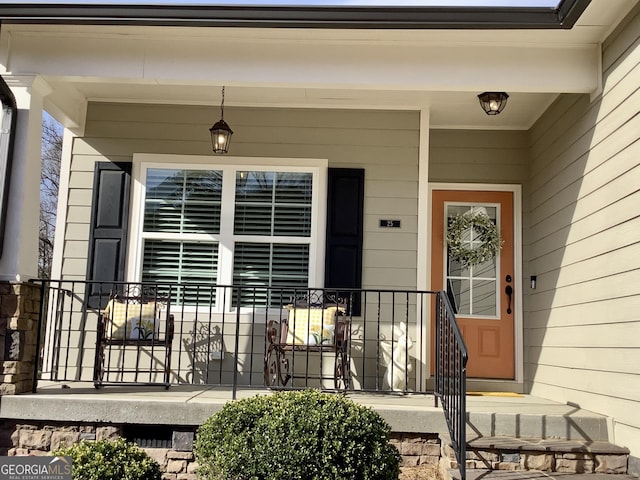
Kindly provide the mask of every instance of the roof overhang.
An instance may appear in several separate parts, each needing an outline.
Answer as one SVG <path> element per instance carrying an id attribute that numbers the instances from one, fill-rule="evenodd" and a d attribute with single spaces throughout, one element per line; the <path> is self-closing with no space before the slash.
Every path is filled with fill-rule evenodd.
<path id="1" fill-rule="evenodd" d="M 559 2 L 557 8 L 577 11 L 589 5 L 572 28 L 498 28 L 426 28 L 263 28 L 271 25 L 258 23 L 246 28 L 202 28 L 197 24 L 179 23 L 169 26 L 135 24 L 129 8 L 116 25 L 99 25 L 104 19 L 90 17 L 110 5 L 137 2 L 133 8 L 158 16 L 160 12 L 207 12 L 208 6 L 178 8 L 176 0 L 96 0 L 89 5 L 86 0 L 70 0 L 55 7 L 19 0 L 0 6 L 0 73 L 20 82 L 22 77 L 37 76 L 50 87 L 44 101 L 46 110 L 72 130 L 82 132 L 88 103 L 105 102 L 219 106 L 221 85 L 226 86 L 228 107 L 405 110 L 429 112 L 430 128 L 461 128 L 527 130 L 562 92 L 596 95 L 601 85 L 601 44 L 639 0 L 602 0 Z M 477 94 L 484 91 L 506 91 L 510 96 L 508 108 L 499 116 L 488 117 L 478 106 Z M 69 25 L 63 14 L 70 4 L 84 12 L 82 19 Z M 336 4 L 350 2 L 374 3 L 382 0 L 322 0 Z M 30 10 L 30 15 L 17 20 L 20 9 Z M 164 3 L 167 9 L 151 8 L 149 4 Z M 486 0 L 496 5 L 511 0 Z M 258 0 L 229 0 L 238 3 Z M 303 8 L 290 10 L 302 14 Z"/>
<path id="2" fill-rule="evenodd" d="M 330 5 L 326 6 L 292 5 L 235 5 L 223 2 L 215 4 L 164 4 L 151 5 L 147 2 L 123 3 L 105 1 L 83 2 L 70 1 L 53 5 L 45 2 L 12 2 L 0 6 L 0 21 L 4 23 L 45 23 L 121 25 L 208 26 L 227 27 L 351 28 L 400 29 L 571 29 L 592 0 L 562 0 L 554 7 L 516 7 L 422 6 L 384 6 L 368 5 L 346 6 Z"/>

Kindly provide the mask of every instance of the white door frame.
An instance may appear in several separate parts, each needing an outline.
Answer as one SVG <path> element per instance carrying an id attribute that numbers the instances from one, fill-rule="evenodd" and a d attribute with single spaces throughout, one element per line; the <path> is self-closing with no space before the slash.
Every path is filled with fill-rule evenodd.
<path id="1" fill-rule="evenodd" d="M 522 190 L 521 185 L 511 184 L 452 183 L 428 183 L 428 202 L 429 206 L 426 210 L 426 221 L 421 225 L 427 225 L 428 234 L 426 236 L 426 242 L 419 242 L 418 247 L 419 252 L 418 258 L 426 258 L 425 276 L 420 283 L 426 286 L 427 290 L 431 288 L 431 254 L 432 234 L 431 230 L 432 212 L 432 190 L 499 191 L 513 192 L 514 212 L 513 224 L 514 232 L 514 305 L 518 307 L 514 309 L 514 327 L 515 383 L 522 384 L 524 371 L 523 354 L 523 309 L 522 298 L 523 294 L 522 259 Z M 426 378 L 430 369 L 430 358 L 428 345 L 423 355 L 423 367 L 426 374 L 420 386 L 426 390 Z M 507 383 L 514 383 L 514 380 L 474 380 L 473 382 L 502 384 Z"/>

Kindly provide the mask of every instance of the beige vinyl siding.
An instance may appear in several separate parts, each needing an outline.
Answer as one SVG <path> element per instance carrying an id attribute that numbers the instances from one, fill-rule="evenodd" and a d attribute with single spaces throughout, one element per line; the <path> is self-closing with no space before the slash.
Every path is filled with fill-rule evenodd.
<path id="1" fill-rule="evenodd" d="M 226 119 L 236 132 L 232 140 L 232 154 L 237 156 L 327 158 L 331 167 L 365 167 L 365 214 L 363 287 L 368 288 L 416 288 L 416 275 L 419 114 L 414 112 L 393 112 L 251 109 L 227 108 Z M 218 117 L 215 109 L 199 107 L 91 103 L 89 107 L 85 137 L 75 140 L 70 184 L 70 205 L 85 208 L 85 220 L 79 211 L 69 212 L 69 225 L 88 223 L 94 161 L 129 161 L 135 152 L 195 155 L 211 154 L 207 128 Z M 436 131 L 431 132 L 430 173 L 431 181 L 445 181 L 519 183 L 523 181 L 527 163 L 525 136 L 522 132 Z M 401 229 L 379 228 L 379 219 L 400 219 Z M 64 268 L 63 275 L 83 276 L 86 266 L 73 263 L 74 269 Z M 398 258 L 402 263 L 393 263 L 395 270 L 382 275 L 379 270 L 389 267 L 388 258 Z M 66 248 L 64 256 L 74 255 Z M 79 238 L 66 236 L 68 241 Z"/>
<path id="2" fill-rule="evenodd" d="M 527 271 L 538 276 L 538 288 L 529 294 L 525 308 L 525 380 L 532 394 L 578 404 L 583 408 L 612 416 L 614 429 L 610 438 L 631 449 L 633 456 L 640 457 L 640 372 L 637 367 L 640 357 L 640 197 L 640 83 L 640 7 L 603 45 L 604 82 L 602 95 L 592 102 L 586 95 L 562 95 L 530 131 L 532 161 L 529 180 L 525 185 L 525 255 L 528 261 Z"/>
<path id="3" fill-rule="evenodd" d="M 416 289 L 416 273 L 419 119 L 419 112 L 388 112 L 343 110 L 261 109 L 228 107 L 225 111 L 225 119 L 235 131 L 229 156 L 311 158 L 328 159 L 330 167 L 365 168 L 365 179 L 363 288 L 395 288 Z M 87 241 L 93 181 L 93 170 L 95 161 L 130 161 L 134 153 L 197 155 L 211 155 L 212 165 L 217 157 L 212 154 L 208 129 L 220 116 L 216 107 L 90 103 L 85 134 L 74 142 L 69 192 L 69 206 L 63 269 L 63 278 L 83 278 L 87 264 L 77 255 L 78 241 Z M 381 218 L 401 219 L 401 229 L 381 229 L 378 224 Z M 391 266 L 388 262 L 389 258 L 396 259 Z"/>
<path id="4" fill-rule="evenodd" d="M 448 130 L 431 130 L 430 135 L 429 174 L 429 182 L 501 183 L 510 184 L 521 184 L 527 179 L 529 164 L 528 141 L 527 132 L 515 131 Z"/>
<path id="5" fill-rule="evenodd" d="M 370 289 L 416 289 L 418 236 L 419 116 L 417 112 L 342 111 L 227 108 L 225 118 L 236 132 L 232 140 L 230 156 L 312 158 L 327 158 L 330 167 L 365 168 L 363 287 Z M 73 150 L 63 271 L 64 278 L 81 279 L 85 276 L 94 163 L 98 161 L 130 161 L 134 153 L 147 153 L 193 155 L 211 155 L 212 165 L 217 159 L 210 151 L 208 128 L 218 117 L 217 109 L 201 107 L 90 103 L 85 137 L 76 139 Z M 432 133 L 435 147 L 431 154 L 435 174 L 432 179 L 443 181 L 522 183 L 526 169 L 526 138 L 522 132 L 457 132 L 437 131 Z M 404 313 L 408 300 L 399 296 L 394 300 L 384 297 L 381 301 L 381 333 L 370 327 L 367 342 L 372 342 L 381 334 L 385 338 L 392 338 L 388 319 Z M 374 370 L 362 372 L 364 359 L 355 354 L 354 381 L 362 385 L 375 386 Z M 376 324 L 378 309 L 375 297 L 368 298 L 363 303 L 363 318 Z M 380 219 L 401 220 L 401 229 L 380 228 Z M 226 379 L 232 370 L 231 358 L 215 362 L 222 367 Z M 174 352 L 173 371 L 179 359 L 186 365 L 190 364 L 189 358 Z M 415 318 L 416 298 L 408 299 L 411 318 Z M 260 377 L 262 361 L 255 363 L 253 375 Z M 374 365 L 378 360 L 369 357 L 367 365 Z M 417 339 L 416 327 L 412 326 L 412 338 Z M 411 378 L 419 371 L 415 367 Z"/>

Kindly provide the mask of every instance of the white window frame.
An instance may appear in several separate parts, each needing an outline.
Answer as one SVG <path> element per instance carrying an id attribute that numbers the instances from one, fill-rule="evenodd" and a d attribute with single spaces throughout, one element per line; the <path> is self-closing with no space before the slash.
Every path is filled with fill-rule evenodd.
<path id="1" fill-rule="evenodd" d="M 229 247 L 239 240 L 245 242 L 276 243 L 284 241 L 282 236 L 261 236 L 235 235 L 233 231 L 235 200 L 235 171 L 264 171 L 307 172 L 313 175 L 311 230 L 310 236 L 293 240 L 288 236 L 285 243 L 298 243 L 309 244 L 309 260 L 308 287 L 313 288 L 323 285 L 325 258 L 326 215 L 328 159 L 228 157 L 223 157 L 137 153 L 133 155 L 132 174 L 131 211 L 129 227 L 127 274 L 127 278 L 134 282 L 142 281 L 143 242 L 145 238 L 168 238 L 174 234 L 143 234 L 146 172 L 151 168 L 208 170 L 223 170 L 222 203 L 220 233 L 216 235 L 204 234 L 175 234 L 182 240 L 201 240 L 207 237 L 213 241 L 218 241 L 218 277 L 215 282 L 219 285 L 231 285 L 233 278 L 233 249 Z M 218 300 L 212 310 L 222 312 L 222 301 Z M 227 302 L 229 311 L 233 310 L 231 303 Z M 196 309 L 185 305 L 185 309 Z"/>

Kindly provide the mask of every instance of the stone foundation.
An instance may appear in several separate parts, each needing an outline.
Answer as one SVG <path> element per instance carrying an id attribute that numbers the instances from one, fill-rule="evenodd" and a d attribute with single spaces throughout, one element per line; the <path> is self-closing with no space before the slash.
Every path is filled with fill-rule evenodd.
<path id="1" fill-rule="evenodd" d="M 398 433 L 391 433 L 391 443 L 395 445 L 402 457 L 401 466 L 416 466 L 426 464 L 438 465 L 440 458 L 440 440 L 438 434 L 420 434 Z"/>
<path id="2" fill-rule="evenodd" d="M 35 284 L 23 283 L 0 282 L 0 360 L 2 361 L 0 371 L 0 395 L 17 394 L 31 391 L 33 387 L 35 360 L 37 348 L 38 321 L 40 306 L 40 286 Z"/>
<path id="3" fill-rule="evenodd" d="M 634 477 L 639 478 L 640 478 L 640 458 L 630 456 L 628 460 L 628 474 Z"/>
<path id="4" fill-rule="evenodd" d="M 98 424 L 71 424 L 59 422 L 39 422 L 29 423 L 13 421 L 4 421 L 0 430 L 0 455 L 33 455 L 37 456 L 48 455 L 55 450 L 85 440 L 91 441 L 107 439 L 112 439 L 123 436 L 124 425 Z M 193 434 L 189 435 L 184 432 L 175 432 L 171 448 L 141 448 L 160 464 L 163 475 L 163 480 L 197 480 L 197 466 L 192 449 Z M 189 447 L 188 451 L 180 450 Z"/>
<path id="5" fill-rule="evenodd" d="M 124 437 L 139 444 L 146 452 L 160 464 L 164 480 L 197 480 L 197 465 L 193 452 L 193 445 L 196 427 L 167 427 L 161 432 L 152 433 L 157 426 L 100 424 L 57 422 L 31 422 L 4 420 L 0 427 L 0 455 L 48 455 L 57 449 L 85 440 L 91 441 Z M 605 442 L 593 442 L 585 443 L 563 440 L 527 440 L 511 438 L 483 438 L 472 442 L 466 456 L 466 469 L 482 469 L 512 471 L 524 471 L 531 470 L 560 473 L 593 473 L 624 474 L 628 472 L 628 450 Z M 415 467 L 421 465 L 439 465 L 442 470 L 457 469 L 455 454 L 446 437 L 442 438 L 436 434 L 391 433 L 391 441 L 402 455 L 401 467 Z"/>
<path id="6" fill-rule="evenodd" d="M 61 422 L 34 422 L 4 421 L 0 429 L 0 455 L 48 455 L 55 450 L 85 440 L 92 441 L 126 436 L 124 429 L 128 428 L 134 433 L 127 436 L 136 437 L 136 426 L 104 424 L 72 424 Z M 193 452 L 194 428 L 191 432 L 182 430 L 173 432 L 169 448 L 140 447 L 151 457 L 160 464 L 164 480 L 197 480 L 197 464 Z M 391 435 L 391 441 L 398 449 L 402 457 L 401 467 L 411 467 L 428 464 L 438 465 L 440 458 L 440 441 L 438 435 L 395 433 Z M 149 439 L 146 443 L 154 443 Z"/>

